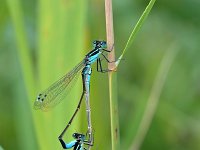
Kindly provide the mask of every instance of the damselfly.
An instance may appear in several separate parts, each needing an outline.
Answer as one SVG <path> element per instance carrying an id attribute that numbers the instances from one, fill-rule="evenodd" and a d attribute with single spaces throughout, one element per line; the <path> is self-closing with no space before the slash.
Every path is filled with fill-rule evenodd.
<path id="1" fill-rule="evenodd" d="M 39 94 L 34 104 L 35 109 L 40 109 L 45 110 L 59 103 L 67 93 L 66 93 L 68 88 L 72 85 L 72 81 L 77 78 L 77 76 L 81 71 L 82 77 L 83 90 L 77 107 L 75 111 L 67 125 L 64 129 L 63 131 L 58 138 L 64 148 L 67 149 L 74 147 L 74 150 L 78 150 L 81 149 L 83 144 L 88 145 L 89 147 L 93 145 L 93 137 L 91 121 L 91 115 L 89 98 L 90 90 L 90 79 L 92 71 L 91 65 L 95 62 L 97 62 L 97 71 L 100 72 L 105 73 L 103 72 L 108 72 L 110 70 L 104 70 L 102 67 L 100 55 L 101 56 L 109 63 L 111 63 L 106 57 L 103 52 L 111 52 L 111 49 L 110 51 L 106 49 L 107 45 L 105 41 L 97 41 L 97 40 L 93 42 L 93 50 L 90 51 L 81 62 L 68 73 L 65 75 L 52 85 L 41 93 Z M 75 140 L 69 143 L 65 143 L 62 138 L 68 128 L 71 124 L 79 109 L 84 96 L 85 94 L 86 104 L 87 121 L 88 127 L 87 133 L 88 135 L 88 140 L 85 139 L 86 136 L 82 134 L 76 133 L 72 134 L 75 139 Z M 80 146 L 74 146 L 78 144 Z"/>
<path id="2" fill-rule="evenodd" d="M 74 150 L 88 150 L 82 146 L 84 145 L 82 144 L 88 144 L 88 142 L 89 141 L 85 140 L 85 135 L 83 134 L 77 133 L 75 133 L 72 135 L 75 140 L 72 141 L 66 144 L 63 140 L 60 141 L 63 147 L 63 148 L 67 149 L 74 148 Z"/>

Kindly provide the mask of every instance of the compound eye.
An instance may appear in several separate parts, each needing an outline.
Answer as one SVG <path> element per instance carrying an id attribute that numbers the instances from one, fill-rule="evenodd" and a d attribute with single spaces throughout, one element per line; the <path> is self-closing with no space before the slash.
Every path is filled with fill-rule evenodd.
<path id="1" fill-rule="evenodd" d="M 77 134 L 75 133 L 73 133 L 72 136 L 73 137 L 76 139 L 77 139 Z"/>

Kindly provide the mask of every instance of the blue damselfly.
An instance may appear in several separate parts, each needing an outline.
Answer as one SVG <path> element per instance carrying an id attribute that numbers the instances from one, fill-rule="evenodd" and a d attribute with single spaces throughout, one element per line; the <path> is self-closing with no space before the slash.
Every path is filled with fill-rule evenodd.
<path id="1" fill-rule="evenodd" d="M 105 41 L 97 41 L 97 40 L 93 42 L 93 50 L 90 51 L 80 63 L 76 66 L 72 70 L 57 81 L 48 88 L 39 94 L 34 104 L 34 108 L 36 109 L 40 109 L 45 110 L 50 108 L 54 106 L 60 102 L 67 93 L 67 89 L 72 85 L 72 81 L 76 79 L 78 75 L 81 71 L 82 77 L 83 90 L 77 107 L 74 113 L 66 126 L 63 131 L 58 138 L 62 145 L 64 149 L 74 148 L 74 150 L 85 149 L 82 144 L 90 146 L 89 147 L 93 145 L 93 136 L 91 120 L 90 101 L 89 102 L 90 86 L 90 79 L 92 71 L 91 65 L 95 62 L 97 62 L 97 71 L 102 73 L 110 71 L 111 70 L 105 69 L 105 71 L 102 67 L 101 60 L 105 59 L 108 63 L 112 63 L 105 57 L 104 52 L 111 52 L 111 49 L 110 51 L 106 49 L 107 45 Z M 87 134 L 74 133 L 73 136 L 75 140 L 68 143 L 65 143 L 62 138 L 68 128 L 71 124 L 79 109 L 84 95 L 85 95 L 86 108 L 87 118 L 87 123 L 88 127 Z M 88 139 L 86 139 L 86 134 L 87 136 L 88 134 Z M 100 56 L 104 57 L 101 59 Z"/>

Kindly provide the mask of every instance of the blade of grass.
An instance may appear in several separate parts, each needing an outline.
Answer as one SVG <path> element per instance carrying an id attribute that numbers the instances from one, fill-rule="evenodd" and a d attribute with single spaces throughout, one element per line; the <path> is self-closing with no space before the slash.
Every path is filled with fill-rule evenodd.
<path id="1" fill-rule="evenodd" d="M 108 72 L 109 87 L 109 91 L 110 109 L 111 129 L 111 134 L 112 150 L 115 150 L 120 149 L 120 145 L 119 126 L 118 111 L 117 92 L 117 77 L 115 73 L 113 75 L 113 72 Z M 106 27 L 107 39 L 108 49 L 111 50 L 112 48 L 112 51 L 108 54 L 108 58 L 110 62 L 113 61 L 115 61 L 114 42 L 114 34 L 113 23 L 112 0 L 105 0 L 105 7 L 106 23 Z M 116 69 L 115 63 L 108 63 L 108 70 L 113 70 L 115 67 Z"/>
<path id="2" fill-rule="evenodd" d="M 7 1 L 8 7 L 10 12 L 14 27 L 16 36 L 16 41 L 18 48 L 18 55 L 21 67 L 26 89 L 27 89 L 24 93 L 28 92 L 27 93 L 28 99 L 29 100 L 33 97 L 34 90 L 35 88 L 35 84 L 33 74 L 33 64 L 32 64 L 30 55 L 27 37 L 25 30 L 24 19 L 24 15 L 22 11 L 21 4 L 19 0 L 9 0 Z M 36 146 L 33 133 L 33 129 L 31 129 L 32 125 L 32 115 L 30 109 L 31 111 L 32 106 L 31 102 L 32 101 L 28 101 L 30 105 L 26 106 L 26 102 L 22 100 L 20 101 L 16 101 L 16 111 L 18 116 L 20 116 L 18 121 L 16 122 L 19 124 L 20 136 L 19 138 L 23 138 L 20 140 L 24 142 L 22 143 L 21 144 L 23 149 L 37 149 Z M 23 110 L 22 110 L 18 108 L 22 108 L 23 105 Z M 26 100 L 27 100 L 27 99 L 23 99 Z"/>
<path id="3" fill-rule="evenodd" d="M 83 36 L 84 38 L 83 30 L 85 26 L 85 15 L 86 11 L 87 3 L 80 0 L 74 1 L 61 1 L 52 0 L 48 1 L 40 1 L 39 6 L 40 10 L 39 17 L 39 36 L 38 40 L 39 46 L 38 56 L 39 80 L 39 85 L 41 90 L 46 88 L 53 82 L 58 79 L 64 74 L 68 72 L 71 69 L 81 60 L 83 51 Z M 46 113 L 42 112 L 41 111 L 37 112 L 37 125 L 41 127 L 37 131 L 41 149 L 57 149 L 62 148 L 57 138 L 67 123 L 68 120 L 71 116 L 78 102 L 77 101 L 78 93 L 81 93 L 79 87 L 79 92 L 76 88 L 76 91 L 71 91 L 69 95 L 57 107 Z M 81 124 L 79 120 L 73 122 L 73 127 L 69 128 L 69 129 L 66 135 L 66 141 L 70 139 L 71 141 L 71 130 L 75 129 L 79 129 Z M 72 97 L 71 95 L 77 95 Z"/>
<path id="4" fill-rule="evenodd" d="M 133 41 L 135 38 L 138 32 L 141 28 L 148 16 L 156 0 L 151 0 L 145 9 L 143 13 L 136 24 L 132 31 L 132 32 L 129 37 L 124 49 L 123 49 L 122 53 L 119 58 L 117 62 L 115 63 L 117 68 L 117 66 L 118 66 L 120 62 L 123 57 L 123 56 L 127 50 L 131 45 L 133 42 Z"/>
<path id="5" fill-rule="evenodd" d="M 39 13 L 38 14 L 38 32 L 38 54 L 37 52 L 38 69 L 37 92 L 36 94 L 47 87 L 49 83 L 48 82 L 48 81 L 52 81 L 51 78 L 53 74 L 47 75 L 49 70 L 48 70 L 50 65 L 52 69 L 56 69 L 51 64 L 55 62 L 52 62 L 50 57 L 53 52 L 54 44 L 52 37 L 56 35 L 52 35 L 53 30 L 52 25 L 53 19 L 55 15 L 55 11 L 56 11 L 53 6 L 53 0 L 49 0 L 48 2 L 46 1 L 39 1 L 38 6 Z M 39 142 L 38 144 L 39 144 L 40 149 L 50 149 L 54 148 L 55 150 L 55 145 L 52 139 L 53 132 L 52 121 L 51 123 L 52 116 L 51 111 L 46 113 L 39 111 L 33 110 L 35 118 L 36 130 L 37 137 Z"/>
<path id="6" fill-rule="evenodd" d="M 26 32 L 25 33 L 24 19 L 22 9 L 20 6 L 21 5 L 19 1 L 20 0 L 11 1 L 13 0 L 8 0 L 8 4 L 13 22 L 15 31 L 16 33 L 16 40 L 18 47 L 18 52 L 22 69 L 23 75 L 27 89 L 29 99 L 33 95 L 35 87 L 33 73 L 33 66 L 30 55 L 29 50 L 28 42 Z M 31 104 L 30 105 L 31 107 Z"/>
<path id="7" fill-rule="evenodd" d="M 136 150 L 140 149 L 140 147 L 146 135 L 151 123 L 156 110 L 157 106 L 159 102 L 159 98 L 160 96 L 165 82 L 170 68 L 178 52 L 178 50 L 176 46 L 172 45 L 166 52 L 162 60 L 156 76 L 151 92 L 147 102 L 143 117 L 140 123 L 139 128 L 134 139 L 131 147 L 130 150 Z"/>

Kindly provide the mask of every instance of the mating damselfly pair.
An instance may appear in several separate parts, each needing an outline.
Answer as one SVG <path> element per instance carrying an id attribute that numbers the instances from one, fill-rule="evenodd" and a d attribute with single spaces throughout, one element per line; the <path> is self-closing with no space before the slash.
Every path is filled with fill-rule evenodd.
<path id="1" fill-rule="evenodd" d="M 97 62 L 97 71 L 102 73 L 110 71 L 110 70 L 102 68 L 102 64 L 101 63 L 102 59 L 104 59 L 109 63 L 113 63 L 108 60 L 104 54 L 104 52 L 111 52 L 113 48 L 111 50 L 107 50 L 107 45 L 106 41 L 97 41 L 97 40 L 93 42 L 93 50 L 90 51 L 80 63 L 76 66 L 69 72 L 57 81 L 51 85 L 51 86 L 39 94 L 34 104 L 34 108 L 36 109 L 40 109 L 45 110 L 54 106 L 60 102 L 67 93 L 67 89 L 72 85 L 72 81 L 76 79 L 79 73 L 81 72 L 83 89 L 78 105 L 74 113 L 66 126 L 63 131 L 58 138 L 62 145 L 63 149 L 68 149 L 72 148 L 75 150 L 87 150 L 84 146 L 88 145 L 89 150 L 93 143 L 93 134 L 91 121 L 90 100 L 89 102 L 90 86 L 90 79 L 92 72 L 92 70 L 91 65 L 95 62 Z M 63 139 L 62 139 L 65 133 L 71 124 L 78 111 L 80 108 L 81 103 L 84 96 L 85 96 L 86 107 L 87 119 L 87 124 L 88 128 L 86 134 L 76 133 L 72 135 L 74 139 L 74 140 L 68 143 L 65 143 Z"/>

